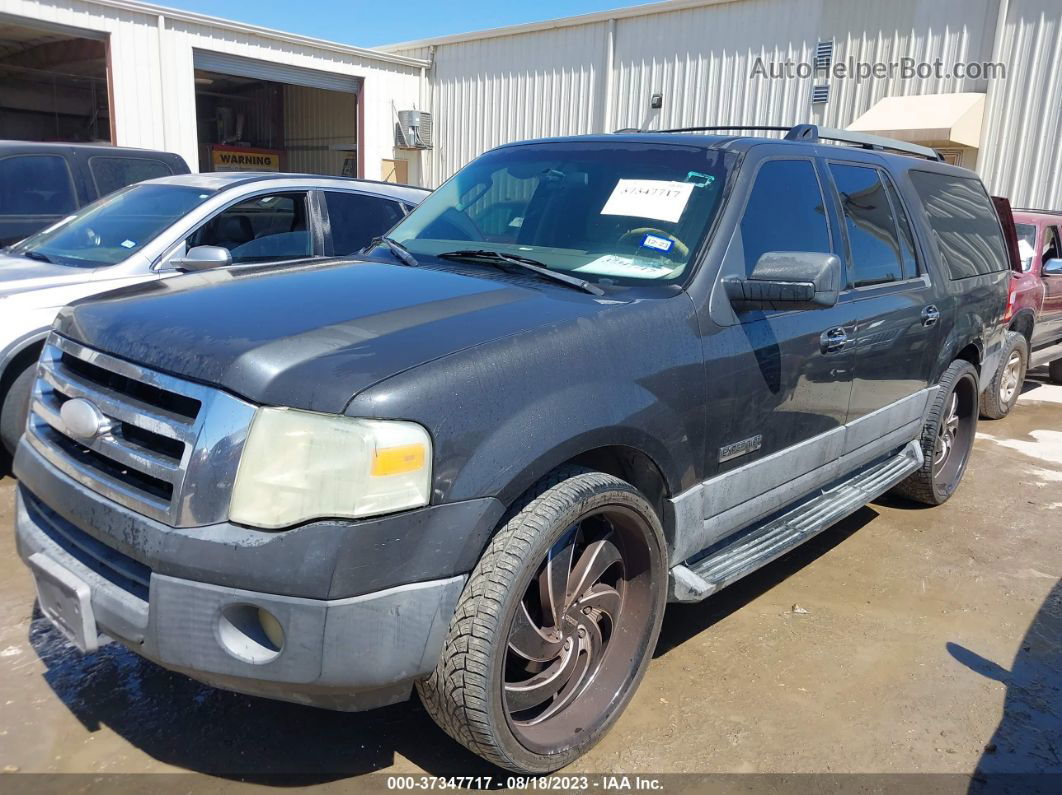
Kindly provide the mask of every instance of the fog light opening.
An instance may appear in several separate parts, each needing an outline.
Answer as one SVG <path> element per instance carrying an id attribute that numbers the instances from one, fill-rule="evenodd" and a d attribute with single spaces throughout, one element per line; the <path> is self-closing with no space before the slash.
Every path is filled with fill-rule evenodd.
<path id="1" fill-rule="evenodd" d="M 282 626 L 278 619 L 265 609 L 255 605 L 243 604 L 231 604 L 222 609 L 218 624 L 218 635 L 221 643 L 228 653 L 240 660 L 254 664 L 263 664 L 272 661 L 281 653 L 284 643 L 284 634 Z"/>

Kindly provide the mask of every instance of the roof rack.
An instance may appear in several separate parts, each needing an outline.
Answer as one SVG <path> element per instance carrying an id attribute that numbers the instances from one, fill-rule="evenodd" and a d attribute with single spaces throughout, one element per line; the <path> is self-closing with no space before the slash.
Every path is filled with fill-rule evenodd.
<path id="1" fill-rule="evenodd" d="M 734 131 L 765 131 L 784 132 L 783 140 L 811 143 L 822 141 L 833 141 L 852 144 L 868 150 L 891 151 L 918 156 L 934 161 L 940 162 L 944 160 L 943 156 L 932 148 L 889 138 L 863 133 L 824 127 L 813 124 L 798 124 L 794 126 L 727 125 L 687 127 L 658 130 L 647 130 L 623 129 L 616 132 L 651 132 L 674 133 Z"/>

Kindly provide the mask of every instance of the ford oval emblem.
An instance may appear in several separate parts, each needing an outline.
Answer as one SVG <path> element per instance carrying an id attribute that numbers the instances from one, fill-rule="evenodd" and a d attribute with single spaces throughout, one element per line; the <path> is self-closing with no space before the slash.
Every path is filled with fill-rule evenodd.
<path id="1" fill-rule="evenodd" d="M 82 442 L 90 442 L 111 429 L 111 424 L 96 405 L 90 401 L 82 398 L 73 398 L 63 403 L 60 410 L 60 417 L 69 435 Z"/>

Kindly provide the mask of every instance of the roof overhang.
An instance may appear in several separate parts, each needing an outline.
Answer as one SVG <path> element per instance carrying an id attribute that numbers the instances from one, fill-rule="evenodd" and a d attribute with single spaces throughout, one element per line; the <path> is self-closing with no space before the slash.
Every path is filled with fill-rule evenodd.
<path id="1" fill-rule="evenodd" d="M 880 100 L 848 127 L 849 131 L 860 131 L 916 143 L 943 145 L 949 144 L 979 148 L 985 100 L 983 93 L 953 93 L 886 97 Z"/>

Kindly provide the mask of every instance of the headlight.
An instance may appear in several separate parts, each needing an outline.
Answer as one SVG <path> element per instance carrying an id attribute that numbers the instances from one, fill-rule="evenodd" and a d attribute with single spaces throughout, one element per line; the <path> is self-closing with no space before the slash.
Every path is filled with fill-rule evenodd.
<path id="1" fill-rule="evenodd" d="M 430 437 L 424 428 L 413 422 L 369 420 L 280 408 L 258 408 L 240 461 L 229 510 L 230 521 L 272 530 L 312 519 L 331 517 L 360 518 L 428 505 L 430 497 L 432 449 Z"/>

